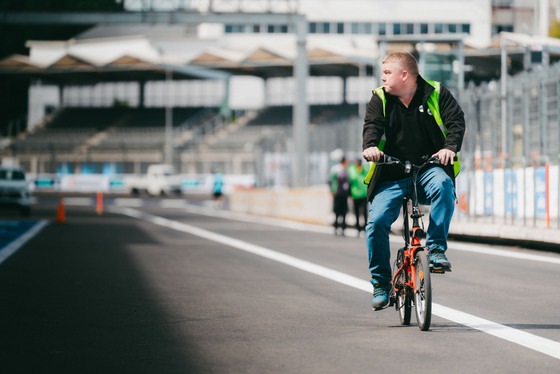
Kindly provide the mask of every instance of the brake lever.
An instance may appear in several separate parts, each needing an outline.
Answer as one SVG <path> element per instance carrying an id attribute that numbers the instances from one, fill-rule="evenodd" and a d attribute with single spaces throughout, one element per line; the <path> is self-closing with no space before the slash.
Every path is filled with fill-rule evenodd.
<path id="1" fill-rule="evenodd" d="M 383 154 L 383 159 L 382 163 L 385 164 L 398 164 L 401 162 L 398 159 L 385 154 Z"/>
<path id="2" fill-rule="evenodd" d="M 434 156 L 429 159 L 428 160 L 427 162 L 431 164 L 441 164 L 441 161 L 438 156 Z"/>

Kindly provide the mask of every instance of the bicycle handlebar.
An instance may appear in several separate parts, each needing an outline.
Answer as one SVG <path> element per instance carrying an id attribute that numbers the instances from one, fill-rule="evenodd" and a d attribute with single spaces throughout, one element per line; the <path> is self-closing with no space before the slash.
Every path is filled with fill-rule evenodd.
<path id="1" fill-rule="evenodd" d="M 383 154 L 382 158 L 375 164 L 380 165 L 401 165 L 404 169 L 406 174 L 410 173 L 413 167 L 417 168 L 419 170 L 428 165 L 442 165 L 441 162 L 437 156 L 430 157 L 426 156 L 422 157 L 423 160 L 425 160 L 422 164 L 418 165 L 413 164 L 409 161 L 402 162 L 402 161 L 395 157 L 387 155 L 388 154 Z"/>

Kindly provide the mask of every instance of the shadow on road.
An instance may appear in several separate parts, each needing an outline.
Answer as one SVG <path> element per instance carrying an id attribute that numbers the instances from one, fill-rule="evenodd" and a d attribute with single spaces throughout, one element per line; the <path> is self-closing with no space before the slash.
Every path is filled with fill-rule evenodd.
<path id="1" fill-rule="evenodd" d="M 162 307 L 156 293 L 138 267 L 135 259 L 137 248 L 158 246 L 160 243 L 138 224 L 132 224 L 129 218 L 108 214 L 99 217 L 92 209 L 74 208 L 67 211 L 67 222 L 63 224 L 52 223 L 0 266 L 0 365 L 5 373 L 183 373 L 204 371 L 197 363 L 197 354 L 175 326 L 182 321 Z M 55 218 L 56 207 L 34 210 L 32 219 Z"/>

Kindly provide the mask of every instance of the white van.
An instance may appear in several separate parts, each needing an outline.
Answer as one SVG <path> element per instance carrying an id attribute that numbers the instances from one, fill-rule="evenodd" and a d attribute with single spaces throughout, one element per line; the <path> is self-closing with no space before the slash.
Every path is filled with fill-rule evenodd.
<path id="1" fill-rule="evenodd" d="M 0 205 L 5 206 L 14 206 L 19 208 L 22 216 L 29 216 L 31 212 L 30 191 L 28 183 L 26 180 L 25 173 L 22 168 L 13 166 L 0 166 Z"/>
<path id="2" fill-rule="evenodd" d="M 159 195 L 178 194 L 182 193 L 182 181 L 180 176 L 176 174 L 173 166 L 166 164 L 155 164 L 149 166 L 145 175 L 139 176 L 134 176 L 125 177 L 124 182 L 131 193 L 135 194 L 139 194 L 143 192 L 156 196 Z"/>

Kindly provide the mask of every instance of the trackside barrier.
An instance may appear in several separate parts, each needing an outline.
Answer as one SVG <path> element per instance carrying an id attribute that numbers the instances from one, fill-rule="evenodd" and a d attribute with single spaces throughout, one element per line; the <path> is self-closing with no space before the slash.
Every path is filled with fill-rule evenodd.
<path id="1" fill-rule="evenodd" d="M 269 217 L 280 218 L 315 224 L 328 225 L 332 224 L 333 220 L 332 211 L 332 196 L 327 186 L 319 186 L 307 189 L 269 189 L 259 188 L 240 190 L 233 192 L 229 197 L 229 205 L 231 211 Z"/>
<path id="2" fill-rule="evenodd" d="M 474 208 L 478 209 L 480 217 L 468 216 L 457 208 L 450 229 L 450 234 L 471 237 L 482 237 L 500 239 L 538 242 L 560 245 L 560 230 L 546 227 L 522 224 L 526 216 L 534 215 L 534 199 L 530 198 L 526 199 L 524 195 L 533 196 L 532 168 L 519 168 L 504 179 L 504 169 L 496 170 L 489 186 L 494 185 L 495 191 L 505 191 L 504 180 L 507 184 L 514 183 L 509 178 L 521 179 L 529 191 L 522 191 L 517 188 L 507 190 L 508 198 L 514 200 L 506 202 L 506 197 L 501 193 L 496 193 L 491 196 L 483 196 L 489 192 L 481 188 L 473 189 L 473 195 L 465 194 L 467 210 L 472 209 L 471 214 L 475 213 Z M 332 212 L 332 196 L 327 186 L 323 188 L 297 189 L 272 189 L 258 188 L 233 191 L 228 197 L 230 211 L 250 214 L 258 216 L 287 219 L 302 222 L 330 226 L 334 220 L 334 216 Z M 352 228 L 355 221 L 351 206 L 347 216 L 348 227 Z M 485 171 L 477 169 L 478 185 L 481 186 Z M 496 216 L 486 215 L 486 208 L 490 208 L 493 212 L 501 212 Z M 398 220 L 392 227 L 397 230 L 401 224 Z M 426 207 L 422 207 L 423 214 L 429 215 L 429 211 Z M 508 215 L 504 216 L 507 206 L 511 207 Z M 514 225 L 507 223 L 509 219 L 517 221 Z M 489 197 L 489 203 L 485 208 L 484 201 Z M 475 193 L 480 195 L 476 200 Z M 474 206 L 474 202 L 478 203 L 478 207 Z M 552 211 L 552 216 L 558 212 Z"/>

